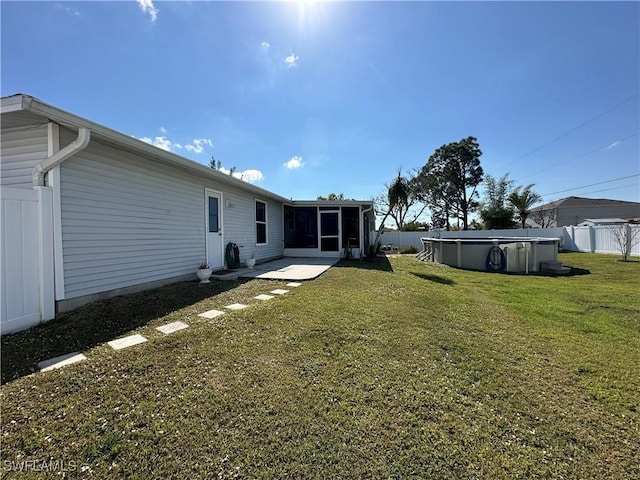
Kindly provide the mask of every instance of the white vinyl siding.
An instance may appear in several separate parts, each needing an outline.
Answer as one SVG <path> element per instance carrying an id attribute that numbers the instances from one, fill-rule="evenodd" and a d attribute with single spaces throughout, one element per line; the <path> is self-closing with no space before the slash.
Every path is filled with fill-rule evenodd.
<path id="1" fill-rule="evenodd" d="M 67 299 L 192 273 L 205 257 L 205 188 L 223 191 L 224 223 L 222 229 L 225 243 L 234 242 L 241 246 L 241 259 L 249 258 L 254 244 L 254 197 L 239 189 L 229 189 L 207 179 L 191 175 L 148 158 L 92 141 L 87 148 L 61 165 L 61 210 L 65 295 Z M 259 251 L 260 258 L 281 255 L 281 247 L 272 251 Z M 61 131 L 61 147 L 74 138 L 70 133 Z"/>
<path id="2" fill-rule="evenodd" d="M 223 232 L 225 245 L 229 242 L 237 243 L 240 248 L 240 259 L 242 263 L 254 253 L 257 260 L 278 257 L 282 255 L 283 249 L 282 203 L 272 200 L 267 202 L 267 217 L 269 224 L 267 231 L 267 245 L 257 245 L 255 227 L 255 197 L 238 189 L 227 189 L 223 190 L 224 225 Z"/>
<path id="3" fill-rule="evenodd" d="M 48 141 L 47 124 L 34 126 L 8 129 L 2 129 L 2 138 L 0 154 L 0 185 L 32 189 L 32 175 L 34 166 L 47 158 Z"/>

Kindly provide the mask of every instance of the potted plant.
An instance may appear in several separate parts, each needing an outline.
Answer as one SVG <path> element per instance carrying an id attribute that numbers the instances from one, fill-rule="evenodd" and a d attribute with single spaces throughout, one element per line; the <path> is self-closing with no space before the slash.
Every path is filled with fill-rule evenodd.
<path id="1" fill-rule="evenodd" d="M 255 252 L 252 252 L 250 258 L 246 259 L 245 263 L 246 265 L 249 269 L 253 269 L 255 265 L 256 261 L 255 256 Z"/>
<path id="2" fill-rule="evenodd" d="M 200 283 L 210 283 L 209 279 L 212 273 L 212 270 L 207 262 L 202 262 L 198 267 L 196 271 L 197 275 L 200 280 Z"/>

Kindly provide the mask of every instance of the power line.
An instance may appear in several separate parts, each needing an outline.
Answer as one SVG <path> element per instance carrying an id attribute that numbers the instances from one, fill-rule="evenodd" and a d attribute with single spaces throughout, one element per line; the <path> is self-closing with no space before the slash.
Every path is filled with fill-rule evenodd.
<path id="1" fill-rule="evenodd" d="M 637 182 L 633 184 L 629 184 L 610 188 L 587 192 L 582 192 L 583 195 L 597 193 L 613 190 L 617 190 L 630 187 L 638 187 L 638 186 Z M 615 205 L 610 206 L 615 208 Z M 604 206 L 599 206 L 600 209 Z"/>
<path id="2" fill-rule="evenodd" d="M 512 161 L 501 166 L 502 169 L 525 158 L 532 154 L 537 152 L 576 131 L 612 111 L 629 102 L 640 95 L 636 93 L 636 94 L 602 112 L 577 126 L 553 139 L 529 152 L 523 155 Z"/>
<path id="3" fill-rule="evenodd" d="M 635 133 L 625 137 L 613 143 L 608 143 L 608 144 L 598 148 L 582 154 L 573 157 L 569 159 L 555 164 L 530 174 L 526 175 L 520 178 L 527 178 L 549 170 L 573 161 L 609 148 L 613 145 L 616 145 L 639 135 L 639 133 Z"/>
<path id="4" fill-rule="evenodd" d="M 581 186 L 554 192 L 541 195 L 544 196 L 549 196 L 557 194 L 575 190 L 579 190 L 585 188 L 598 185 L 614 182 L 619 180 L 631 178 L 640 176 L 640 174 L 636 174 L 627 176 L 600 182 L 595 183 Z"/>

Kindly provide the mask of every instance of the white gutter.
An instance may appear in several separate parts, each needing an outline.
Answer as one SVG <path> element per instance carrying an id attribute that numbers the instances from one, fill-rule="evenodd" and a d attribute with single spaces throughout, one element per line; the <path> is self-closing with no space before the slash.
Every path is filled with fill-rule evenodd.
<path id="1" fill-rule="evenodd" d="M 44 178 L 46 173 L 83 149 L 87 146 L 90 140 L 90 130 L 86 128 L 80 127 L 78 131 L 78 137 L 73 142 L 62 149 L 56 152 L 43 161 L 36 165 L 33 172 L 32 181 L 34 186 L 45 186 Z"/>

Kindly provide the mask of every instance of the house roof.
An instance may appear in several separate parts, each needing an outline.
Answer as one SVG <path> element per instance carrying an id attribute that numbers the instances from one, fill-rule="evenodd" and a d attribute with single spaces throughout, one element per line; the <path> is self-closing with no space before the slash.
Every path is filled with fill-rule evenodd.
<path id="1" fill-rule="evenodd" d="M 603 224 L 622 223 L 626 223 L 629 221 L 628 220 L 621 218 L 613 217 L 611 218 L 585 218 L 582 223 Z"/>
<path id="2" fill-rule="evenodd" d="M 50 121 L 73 129 L 86 128 L 91 131 L 91 138 L 100 141 L 115 144 L 122 149 L 150 157 L 159 162 L 198 176 L 208 177 L 221 184 L 231 186 L 251 192 L 258 196 L 270 198 L 285 203 L 294 203 L 289 199 L 267 190 L 178 155 L 147 143 L 134 137 L 122 133 L 47 104 L 36 98 L 25 94 L 17 94 L 0 99 L 1 126 L 3 129 L 48 123 Z"/>
<path id="3" fill-rule="evenodd" d="M 545 204 L 537 206 L 531 209 L 532 211 L 545 210 L 556 208 L 560 206 L 567 207 L 580 207 L 587 208 L 591 207 L 614 206 L 636 206 L 640 207 L 640 203 L 636 202 L 625 201 L 609 199 L 598 199 L 570 196 Z"/>

